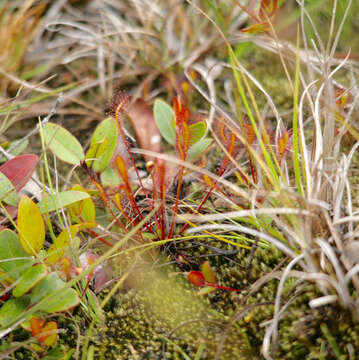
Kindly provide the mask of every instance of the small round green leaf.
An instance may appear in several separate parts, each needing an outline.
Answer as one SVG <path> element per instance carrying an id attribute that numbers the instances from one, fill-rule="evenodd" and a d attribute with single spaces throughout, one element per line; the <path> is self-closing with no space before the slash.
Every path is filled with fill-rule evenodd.
<path id="1" fill-rule="evenodd" d="M 78 141 L 69 131 L 62 127 L 56 124 L 51 123 L 47 123 L 43 128 L 43 132 L 44 138 L 46 144 L 56 156 L 65 162 L 75 165 L 79 165 L 81 161 L 85 158 L 84 152 L 81 145 Z"/>
<path id="2" fill-rule="evenodd" d="M 20 297 L 30 290 L 41 280 L 47 275 L 47 269 L 45 265 L 43 264 L 38 264 L 26 270 L 20 280 L 16 287 L 13 290 L 13 296 L 16 297 Z"/>
<path id="3" fill-rule="evenodd" d="M 157 99 L 154 104 L 154 117 L 158 128 L 163 138 L 171 145 L 175 145 L 176 134 L 175 130 L 174 115 L 173 109 L 165 102 L 163 100 Z"/>

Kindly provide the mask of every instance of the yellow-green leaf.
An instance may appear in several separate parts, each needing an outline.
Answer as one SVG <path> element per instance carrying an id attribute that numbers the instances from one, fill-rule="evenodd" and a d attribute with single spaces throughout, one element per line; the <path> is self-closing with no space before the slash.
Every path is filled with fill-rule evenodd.
<path id="1" fill-rule="evenodd" d="M 74 221 L 78 223 L 87 222 L 94 222 L 96 216 L 96 212 L 94 203 L 91 197 L 90 196 L 89 198 L 79 201 L 69 206 L 70 213 Z M 81 191 L 87 194 L 87 192 L 84 188 L 79 185 L 74 185 L 71 190 L 80 191 Z"/>
<path id="2" fill-rule="evenodd" d="M 200 121 L 189 126 L 189 145 L 191 146 L 193 145 L 202 139 L 206 132 L 207 127 L 205 122 L 201 121 Z"/>
<path id="3" fill-rule="evenodd" d="M 95 172 L 101 172 L 109 165 L 112 158 L 114 154 L 117 145 L 118 131 L 116 123 L 111 117 L 108 117 L 99 124 L 95 130 L 92 137 L 91 141 L 90 148 L 86 155 L 86 159 L 96 159 L 92 161 L 86 161 L 87 165 L 92 167 Z"/>
<path id="4" fill-rule="evenodd" d="M 42 248 L 44 243 L 45 237 L 45 227 L 43 219 L 40 211 L 36 204 L 28 197 L 24 195 L 20 200 L 18 210 L 18 217 L 17 222 L 19 233 L 19 239 L 21 244 L 23 248 L 28 254 L 32 255 L 36 255 Z"/>
<path id="5" fill-rule="evenodd" d="M 201 271 L 204 276 L 205 279 L 207 283 L 211 283 L 215 284 L 216 282 L 216 278 L 214 273 L 210 265 L 209 261 L 207 261 L 203 263 L 201 267 Z"/>

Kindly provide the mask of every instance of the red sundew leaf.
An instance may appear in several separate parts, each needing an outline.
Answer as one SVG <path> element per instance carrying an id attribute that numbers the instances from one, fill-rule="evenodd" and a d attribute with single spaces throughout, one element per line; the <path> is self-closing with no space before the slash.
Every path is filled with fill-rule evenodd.
<path id="1" fill-rule="evenodd" d="M 336 91 L 335 95 L 336 103 L 341 110 L 344 110 L 345 106 L 347 103 L 350 96 L 350 93 L 346 90 L 348 89 L 341 89 L 337 91 Z"/>
<path id="2" fill-rule="evenodd" d="M 161 152 L 161 136 L 156 124 L 154 116 L 152 110 L 148 104 L 142 99 L 137 99 L 133 104 L 129 106 L 127 113 L 136 134 L 137 141 L 142 149 L 149 150 L 155 152 Z M 147 162 L 153 158 L 145 156 Z"/>
<path id="3" fill-rule="evenodd" d="M 11 181 L 17 191 L 19 191 L 28 182 L 32 175 L 34 171 L 39 159 L 37 155 L 31 154 L 24 154 L 13 158 L 9 160 L 0 167 L 0 171 Z"/>
<path id="4" fill-rule="evenodd" d="M 190 271 L 187 276 L 189 281 L 194 285 L 198 287 L 204 286 L 206 283 L 206 281 L 204 275 L 199 271 Z"/>
<path id="5" fill-rule="evenodd" d="M 265 21 L 269 18 L 273 17 L 276 13 L 278 6 L 278 0 L 261 0 L 261 2 L 259 12 L 259 16 L 261 20 Z"/>
<path id="6" fill-rule="evenodd" d="M 130 101 L 130 96 L 128 95 L 119 88 L 115 88 L 114 94 L 110 102 L 109 107 L 109 115 L 113 117 L 115 120 L 122 121 L 123 115 L 127 109 L 127 107 Z"/>
<path id="7" fill-rule="evenodd" d="M 291 131 L 289 131 L 285 130 L 279 138 L 277 142 L 277 152 L 280 163 L 281 161 L 285 156 L 288 152 L 290 148 L 291 142 Z"/>
<path id="8" fill-rule="evenodd" d="M 249 145 L 251 145 L 254 141 L 256 136 L 255 133 L 253 126 L 250 124 L 244 123 L 243 125 L 245 133 L 246 139 Z"/>

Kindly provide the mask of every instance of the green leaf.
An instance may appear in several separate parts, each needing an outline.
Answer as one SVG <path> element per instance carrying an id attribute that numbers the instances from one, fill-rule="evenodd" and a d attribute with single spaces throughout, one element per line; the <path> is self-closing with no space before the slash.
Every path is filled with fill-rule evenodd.
<path id="1" fill-rule="evenodd" d="M 157 99 L 154 104 L 154 117 L 158 128 L 163 138 L 171 145 L 175 145 L 176 134 L 175 129 L 174 117 L 174 113 L 171 107 L 165 102 L 163 100 Z"/>
<path id="2" fill-rule="evenodd" d="M 118 171 L 116 171 L 111 167 L 113 166 L 108 166 L 100 175 L 101 181 L 103 186 L 109 186 L 113 187 L 117 186 L 121 184 L 121 179 L 118 173 Z"/>
<path id="3" fill-rule="evenodd" d="M 68 353 L 64 353 L 59 346 L 55 348 L 52 348 L 49 352 L 48 351 L 44 357 L 41 357 L 41 360 L 68 360 L 72 359 L 72 355 L 75 351 L 75 349 L 70 349 Z"/>
<path id="4" fill-rule="evenodd" d="M 93 161 L 87 166 L 91 166 L 95 172 L 100 172 L 104 170 L 110 163 L 115 151 L 117 145 L 118 133 L 117 125 L 113 119 L 110 117 L 104 120 L 98 125 L 93 134 L 91 141 L 90 148 L 86 155 L 86 159 L 91 158 L 97 158 Z"/>
<path id="5" fill-rule="evenodd" d="M 42 310 L 48 313 L 60 312 L 65 311 L 72 308 L 76 306 L 80 303 L 80 299 L 75 290 L 70 288 L 60 292 L 57 296 L 51 299 L 47 302 L 45 303 L 41 306 L 41 310 Z"/>
<path id="6" fill-rule="evenodd" d="M 74 221 L 78 223 L 87 222 L 94 222 L 96 217 L 96 211 L 94 203 L 91 197 L 88 198 L 80 201 L 72 205 L 69 205 L 69 209 L 72 217 Z M 78 185 L 74 185 L 71 190 L 77 191 L 81 191 L 85 193 L 87 193 L 87 192 L 82 186 Z"/>
<path id="7" fill-rule="evenodd" d="M 43 132 L 44 138 L 46 144 L 52 151 L 56 156 L 65 162 L 75 165 L 79 165 L 85 156 L 81 145 L 78 141 L 69 131 L 62 127 L 56 124 L 51 123 L 47 123 L 43 128 Z"/>
<path id="8" fill-rule="evenodd" d="M 208 138 L 203 138 L 189 148 L 187 157 L 189 161 L 190 160 L 195 160 L 201 153 L 205 151 L 212 142 L 212 140 Z"/>
<path id="9" fill-rule="evenodd" d="M 198 142 L 202 139 L 206 132 L 207 126 L 205 122 L 201 121 L 200 121 L 189 126 L 189 144 L 190 146 L 193 145 Z"/>
<path id="10" fill-rule="evenodd" d="M 82 200 L 87 199 L 90 197 L 88 193 L 81 191 L 70 190 L 68 191 L 60 192 L 55 194 L 44 197 L 44 199 L 39 202 L 38 205 L 41 213 L 51 212 L 62 208 L 75 203 Z"/>
<path id="11" fill-rule="evenodd" d="M 70 246 L 71 240 L 72 237 L 74 239 L 75 235 L 80 231 L 80 225 L 73 225 L 68 228 L 65 228 L 58 236 L 54 241 L 54 242 L 49 248 L 47 252 L 48 255 L 46 259 L 46 262 L 52 264 L 57 262 L 63 255 L 66 249 Z M 70 237 L 71 234 L 71 239 Z"/>
<path id="12" fill-rule="evenodd" d="M 12 206 L 17 206 L 18 201 L 19 199 L 15 188 L 11 181 L 1 172 L 0 173 L 0 201 L 3 201 Z"/>
<path id="13" fill-rule="evenodd" d="M 16 287 L 13 290 L 13 296 L 16 297 L 20 297 L 30 290 L 41 280 L 47 275 L 47 269 L 45 265 L 43 264 L 38 264 L 26 270 Z"/>
<path id="14" fill-rule="evenodd" d="M 215 284 L 216 282 L 216 278 L 214 273 L 210 265 L 209 261 L 205 261 L 202 265 L 201 267 L 201 271 L 207 283 L 211 283 Z"/>
<path id="15" fill-rule="evenodd" d="M 11 299 L 7 300 L 0 310 L 0 326 L 5 327 L 9 324 L 16 318 L 23 314 L 30 303 L 30 299 L 29 296 L 23 296 L 25 297 Z"/>
<path id="16" fill-rule="evenodd" d="M 62 289 L 65 285 L 64 281 L 60 279 L 59 275 L 55 272 L 49 274 L 45 277 L 33 288 L 31 298 L 31 304 L 34 304 L 42 300 L 45 296 L 49 295 L 57 290 L 58 290 Z"/>
<path id="17" fill-rule="evenodd" d="M 31 255 L 36 255 L 42 248 L 44 243 L 45 237 L 45 227 L 43 219 L 39 209 L 35 203 L 28 197 L 24 195 L 21 197 L 18 209 L 18 215 L 17 224 L 18 226 L 20 243 L 26 252 Z"/>
<path id="18" fill-rule="evenodd" d="M 12 278 L 17 280 L 21 275 L 31 263 L 31 259 L 29 255 L 25 252 L 21 245 L 18 237 L 16 233 L 10 230 L 6 229 L 0 232 L 0 268 Z"/>

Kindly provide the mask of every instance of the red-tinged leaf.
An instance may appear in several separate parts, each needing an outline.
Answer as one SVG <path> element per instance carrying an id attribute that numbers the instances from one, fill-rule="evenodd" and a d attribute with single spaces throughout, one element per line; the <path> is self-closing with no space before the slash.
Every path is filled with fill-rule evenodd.
<path id="1" fill-rule="evenodd" d="M 28 182 L 32 175 L 38 162 L 38 156 L 33 154 L 25 154 L 13 158 L 9 160 L 0 167 L 0 171 L 11 181 L 17 191 L 19 191 Z"/>
<path id="2" fill-rule="evenodd" d="M 206 283 L 206 281 L 204 275 L 199 271 L 190 271 L 187 276 L 189 281 L 194 285 L 198 287 L 204 286 Z"/>
<path id="3" fill-rule="evenodd" d="M 203 263 L 201 267 L 201 271 L 207 283 L 215 284 L 216 282 L 216 278 L 214 273 L 210 265 L 209 261 L 207 261 Z"/>
<path id="4" fill-rule="evenodd" d="M 269 23 L 267 22 L 261 22 L 263 23 L 259 23 L 255 24 L 243 29 L 241 29 L 241 32 L 252 34 L 256 34 L 265 32 L 269 32 L 270 28 Z"/>
<path id="5" fill-rule="evenodd" d="M 138 99 L 129 107 L 128 111 L 128 115 L 130 119 L 132 125 L 136 134 L 137 141 L 142 149 L 148 150 L 156 152 L 161 152 L 161 136 L 156 123 L 152 110 L 148 104 L 142 99 Z M 145 155 L 146 161 L 151 160 L 151 157 Z"/>
<path id="6" fill-rule="evenodd" d="M 278 7 L 278 0 L 261 0 L 261 2 L 259 12 L 259 16 L 261 20 L 266 21 L 275 15 Z"/>

